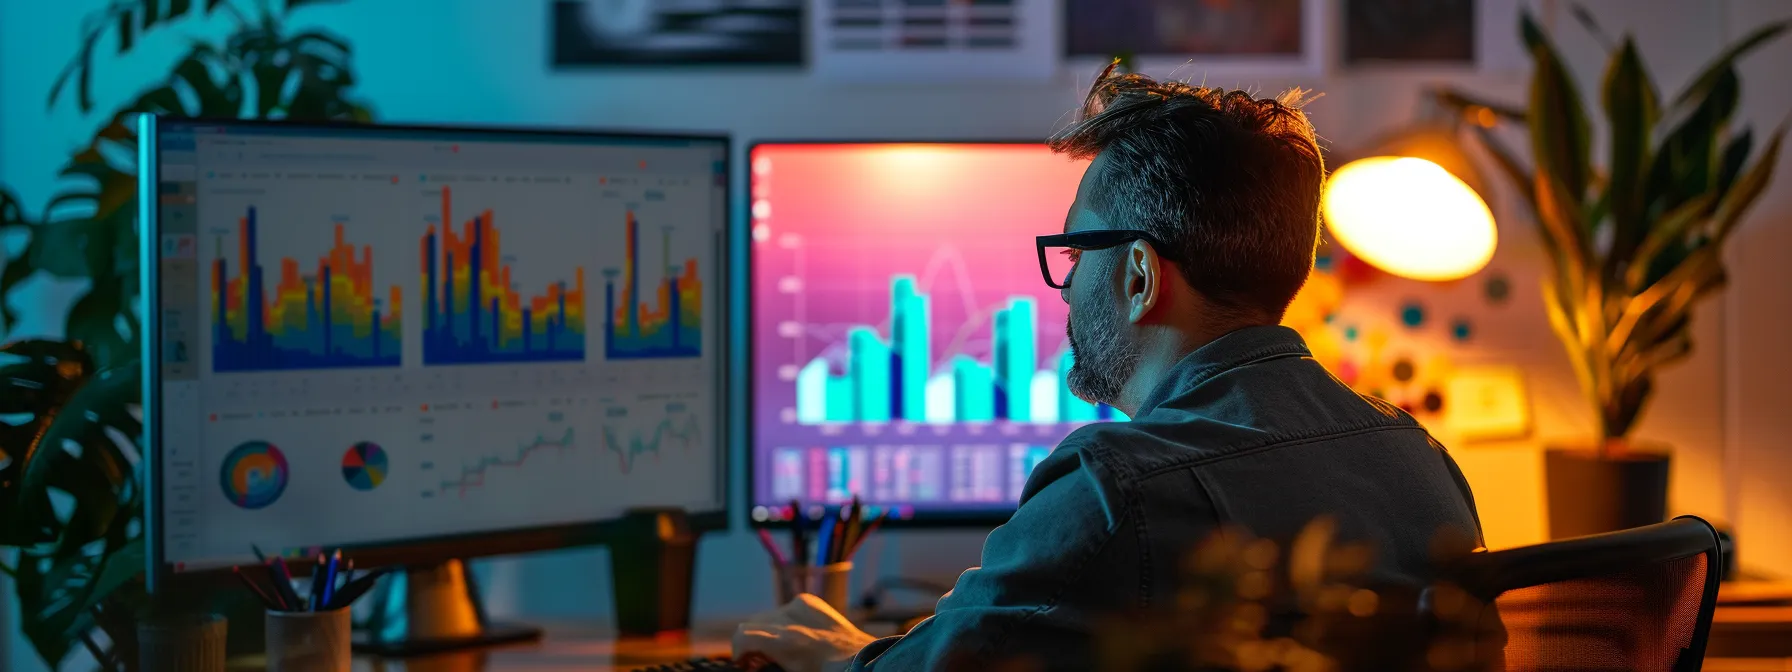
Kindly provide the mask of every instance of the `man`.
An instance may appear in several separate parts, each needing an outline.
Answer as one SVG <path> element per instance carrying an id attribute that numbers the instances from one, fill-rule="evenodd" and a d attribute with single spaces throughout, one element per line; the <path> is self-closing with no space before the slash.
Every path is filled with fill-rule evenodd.
<path id="1" fill-rule="evenodd" d="M 1480 539 L 1472 494 L 1452 459 L 1413 419 L 1387 403 L 1357 395 L 1314 361 L 1297 332 L 1277 324 L 1314 264 L 1324 168 L 1312 127 L 1300 110 L 1299 92 L 1274 99 L 1113 72 L 1112 67 L 1092 86 L 1082 120 L 1053 139 L 1054 148 L 1075 158 L 1093 157 L 1060 234 L 1039 239 L 1042 270 L 1069 306 L 1068 334 L 1076 362 L 1067 382 L 1079 398 L 1114 405 L 1133 420 L 1085 426 L 1066 438 L 1030 476 L 1014 518 L 989 534 L 981 567 L 965 572 L 931 617 L 902 636 L 874 641 L 812 598 L 740 626 L 736 650 L 764 652 L 792 671 L 846 667 L 857 670 L 993 669 L 1004 661 L 1026 660 L 1036 669 L 1090 669 L 1097 621 L 1108 615 L 1167 605 L 1185 552 L 1225 525 L 1286 544 L 1314 518 L 1330 515 L 1341 538 L 1370 544 L 1377 554 L 1374 582 L 1421 577 L 1438 536 Z"/>

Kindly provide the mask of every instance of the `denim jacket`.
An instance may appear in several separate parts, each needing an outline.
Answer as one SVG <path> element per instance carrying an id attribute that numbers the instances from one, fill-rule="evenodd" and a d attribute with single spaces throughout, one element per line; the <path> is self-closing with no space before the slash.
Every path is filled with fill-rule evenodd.
<path id="1" fill-rule="evenodd" d="M 1320 515 L 1332 515 L 1339 538 L 1370 544 L 1378 553 L 1372 581 L 1414 581 L 1424 575 L 1434 537 L 1444 527 L 1479 543 L 1479 524 L 1470 488 L 1448 453 L 1411 417 L 1383 401 L 1358 395 L 1315 361 L 1297 332 L 1277 325 L 1236 330 L 1188 354 L 1150 395 L 1131 422 L 1086 425 L 1066 438 L 1029 476 L 1015 516 L 988 535 L 980 566 L 964 572 L 930 617 L 905 635 L 878 640 L 856 654 L 849 670 L 996 669 L 1000 661 L 1025 658 L 1037 669 L 1093 669 L 1095 628 L 1108 615 L 1162 607 L 1172 594 L 1180 561 L 1190 548 L 1224 525 L 1287 544 L 1306 524 Z"/>

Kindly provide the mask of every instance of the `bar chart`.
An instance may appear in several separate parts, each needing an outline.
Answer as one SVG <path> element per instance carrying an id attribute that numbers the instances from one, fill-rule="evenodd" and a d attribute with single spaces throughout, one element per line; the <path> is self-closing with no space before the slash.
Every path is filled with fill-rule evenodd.
<path id="1" fill-rule="evenodd" d="M 659 270 L 664 276 L 649 288 L 643 281 L 641 223 L 633 209 L 626 213 L 623 265 L 620 269 L 605 269 L 605 357 L 610 360 L 635 359 L 696 358 L 702 355 L 702 290 L 697 258 L 692 257 L 675 264 L 670 260 L 674 227 L 661 226 Z"/>
<path id="2" fill-rule="evenodd" d="M 233 372 L 399 366 L 401 362 L 402 313 L 401 288 L 390 285 L 382 302 L 373 280 L 374 259 L 371 246 L 355 247 L 345 239 L 346 216 L 333 219 L 333 242 L 308 272 L 302 272 L 299 260 L 291 256 L 279 257 L 279 274 L 270 290 L 260 255 L 258 209 L 251 205 L 237 221 L 235 262 L 230 260 L 222 234 L 213 239 L 217 248 L 211 269 L 212 371 Z"/>
<path id="3" fill-rule="evenodd" d="M 876 326 L 854 325 L 847 332 L 844 366 L 837 366 L 824 355 L 807 361 L 796 376 L 796 417 L 801 424 L 904 421 L 937 423 L 1006 421 L 1039 423 L 1084 422 L 1113 419 L 1113 408 L 1091 404 L 1072 395 L 1065 381 L 1075 360 L 1068 347 L 1040 362 L 1037 345 L 1038 315 L 1036 300 L 1028 295 L 1011 297 L 993 311 L 989 336 L 993 348 L 988 362 L 961 353 L 941 363 L 932 358 L 931 297 L 917 289 L 914 275 L 896 275 L 890 282 L 889 334 L 880 334 Z"/>
<path id="4" fill-rule="evenodd" d="M 990 516 L 1012 508 L 1033 470 L 1064 437 L 1090 423 L 1125 420 L 1118 410 L 1078 399 L 1065 383 L 1076 362 L 1066 334 L 1068 306 L 1040 277 L 1034 235 L 1059 232 L 1086 165 L 1030 144 L 858 143 L 756 146 L 752 158 L 752 273 L 753 504 L 770 507 L 790 501 L 840 502 L 854 494 L 917 517 Z"/>
<path id="5" fill-rule="evenodd" d="M 452 188 L 440 187 L 440 215 L 431 215 L 429 228 L 422 239 L 420 253 L 426 310 L 422 344 L 425 365 L 525 362 L 583 361 L 585 357 L 584 268 L 571 268 L 571 281 L 559 279 L 532 293 L 524 294 L 512 278 L 514 263 L 502 250 L 502 229 L 495 223 L 495 213 L 488 209 L 462 223 L 458 235 L 454 229 Z"/>

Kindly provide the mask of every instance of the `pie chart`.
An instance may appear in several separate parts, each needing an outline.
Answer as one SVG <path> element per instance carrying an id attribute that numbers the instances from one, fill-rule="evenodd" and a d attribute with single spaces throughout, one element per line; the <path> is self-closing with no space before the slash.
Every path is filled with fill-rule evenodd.
<path id="1" fill-rule="evenodd" d="M 224 493 L 235 506 L 251 510 L 261 509 L 271 504 L 281 496 L 288 481 L 288 464 L 282 452 L 272 444 L 264 441 L 250 441 L 237 446 L 226 456 L 221 473 L 221 483 Z M 382 456 L 382 474 L 384 469 Z"/>
<path id="2" fill-rule="evenodd" d="M 360 442 L 355 444 L 344 453 L 341 463 L 343 477 L 349 486 L 359 491 L 370 491 L 380 486 L 386 478 L 388 471 L 388 459 L 384 450 L 377 444 L 370 442 Z"/>

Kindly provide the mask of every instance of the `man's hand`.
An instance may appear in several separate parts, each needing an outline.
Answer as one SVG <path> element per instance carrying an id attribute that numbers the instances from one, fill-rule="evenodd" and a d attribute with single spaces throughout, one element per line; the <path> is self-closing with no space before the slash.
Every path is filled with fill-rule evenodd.
<path id="1" fill-rule="evenodd" d="M 750 652 L 759 652 L 769 657 L 789 672 L 830 672 L 843 669 L 852 656 L 876 639 L 857 628 L 819 597 L 802 593 L 789 603 L 777 609 L 751 617 L 739 626 L 733 638 L 733 653 L 737 657 Z"/>

